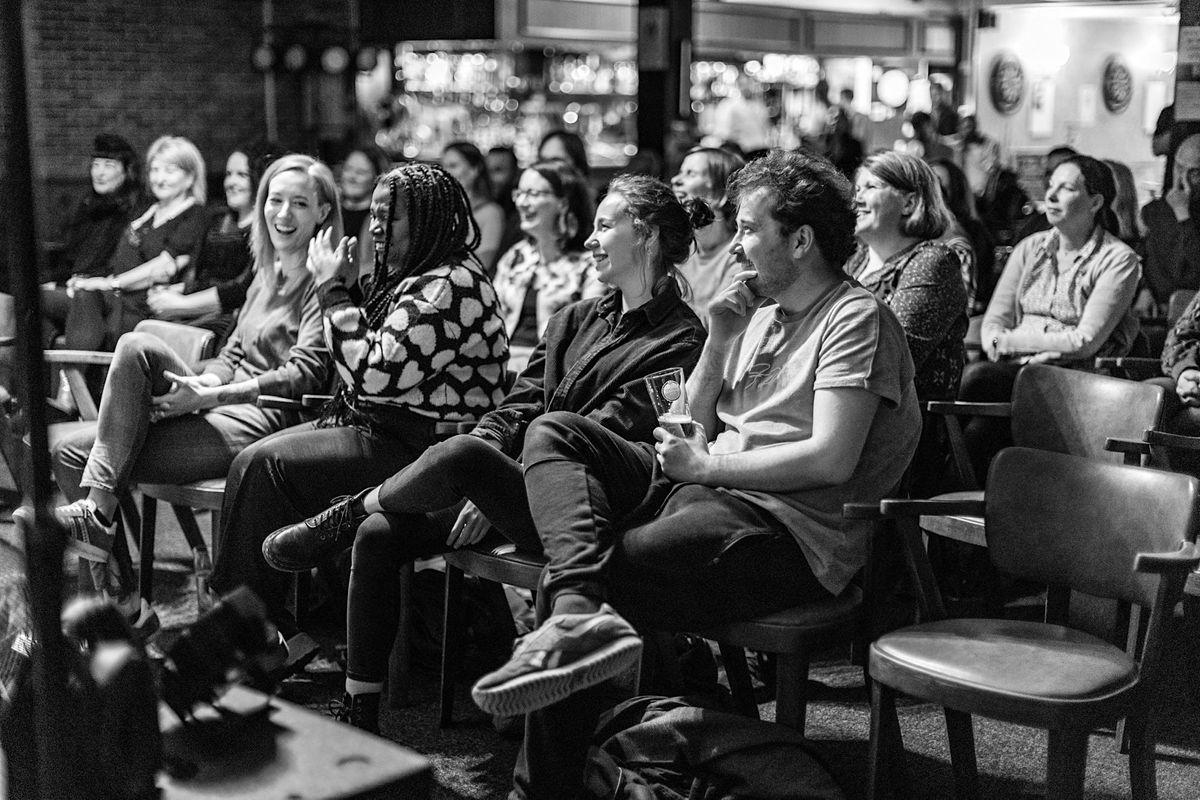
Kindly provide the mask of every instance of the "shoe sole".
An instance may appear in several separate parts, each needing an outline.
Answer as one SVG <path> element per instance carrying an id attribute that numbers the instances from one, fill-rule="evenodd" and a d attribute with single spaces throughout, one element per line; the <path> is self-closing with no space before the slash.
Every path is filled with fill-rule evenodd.
<path id="1" fill-rule="evenodd" d="M 563 667 L 547 669 L 519 676 L 496 686 L 481 688 L 476 685 L 472 690 L 472 698 L 480 709 L 486 713 L 510 716 L 527 714 L 558 702 L 583 689 L 591 687 L 620 674 L 640 660 L 643 646 L 639 638 L 627 636 L 609 644 L 578 661 Z"/>

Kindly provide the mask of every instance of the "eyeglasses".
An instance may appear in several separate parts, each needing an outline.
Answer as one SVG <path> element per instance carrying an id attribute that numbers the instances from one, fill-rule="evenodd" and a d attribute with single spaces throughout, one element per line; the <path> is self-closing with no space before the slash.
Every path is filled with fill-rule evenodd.
<path id="1" fill-rule="evenodd" d="M 554 196 L 554 192 L 546 190 L 522 189 L 518 189 L 513 192 L 513 200 L 520 200 L 527 199 L 536 201 L 544 198 Z"/>

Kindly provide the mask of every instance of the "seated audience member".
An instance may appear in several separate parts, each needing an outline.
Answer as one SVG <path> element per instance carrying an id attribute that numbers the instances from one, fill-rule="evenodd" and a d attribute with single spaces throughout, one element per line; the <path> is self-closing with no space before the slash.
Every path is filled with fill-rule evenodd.
<path id="1" fill-rule="evenodd" d="M 963 280 L 967 291 L 968 313 L 982 312 L 986 307 L 994 283 L 995 241 L 987 227 L 977 215 L 975 200 L 962 170 L 952 162 L 940 159 L 929 162 L 941 188 L 941 195 L 953 218 L 952 223 L 943 234 L 940 240 L 953 250 L 960 260 Z"/>
<path id="2" fill-rule="evenodd" d="M 735 211 L 728 199 L 726 186 L 732 174 L 746 163 L 740 157 L 725 150 L 707 147 L 695 147 L 688 151 L 680 165 L 679 173 L 672 178 L 672 187 L 681 202 L 690 197 L 702 198 L 714 211 L 714 222 L 696 231 L 694 248 L 685 262 L 678 267 L 686 281 L 690 292 L 686 302 L 707 325 L 707 308 L 712 299 L 729 285 L 733 273 L 737 271 L 737 261 L 730 247 L 736 228 Z"/>
<path id="3" fill-rule="evenodd" d="M 588 161 L 586 144 L 578 135 L 564 130 L 555 130 L 546 134 L 540 142 L 537 153 L 537 157 L 539 161 L 554 159 L 563 160 L 572 165 L 587 181 L 592 176 Z"/>
<path id="4" fill-rule="evenodd" d="M 1137 218 L 1138 207 L 1137 202 L 1137 193 L 1134 176 L 1130 168 L 1122 162 L 1111 159 L 1103 159 L 1104 163 L 1111 169 L 1116 187 L 1116 193 L 1111 207 L 1118 224 L 1118 238 L 1135 250 L 1139 248 L 1141 239 Z"/>
<path id="5" fill-rule="evenodd" d="M 931 168 L 918 157 L 886 150 L 868 157 L 858 172 L 855 181 L 856 235 L 863 244 L 847 264 L 846 271 L 894 312 L 903 327 L 916 372 L 915 387 L 920 401 L 956 398 L 965 358 L 963 339 L 967 331 L 966 296 L 959 258 L 949 247 L 938 240 L 952 221 Z"/>
<path id="6" fill-rule="evenodd" d="M 1053 227 L 1044 211 L 1036 210 L 1036 203 L 1035 209 L 1017 229 L 1012 240 L 1014 244 L 1035 233 L 1048 230 Z M 1052 175 L 1059 165 L 1068 158 L 1079 155 L 1074 149 L 1065 145 L 1053 147 L 1047 154 L 1044 175 L 1048 191 Z"/>
<path id="7" fill-rule="evenodd" d="M 460 435 L 430 448 L 413 463 L 378 486 L 343 499 L 315 517 L 275 532 L 263 544 L 263 556 L 278 570 L 303 571 L 354 544 L 347 619 L 348 643 L 347 696 L 339 717 L 359 727 L 377 732 L 379 698 L 398 624 L 400 595 L 396 577 L 402 564 L 479 542 L 491 528 L 523 549 L 539 554 L 543 547 L 529 515 L 520 459 L 526 429 L 533 420 L 550 411 L 573 411 L 619 437 L 649 442 L 657 422 L 642 378 L 654 372 L 676 366 L 691 372 L 706 336 L 698 319 L 681 299 L 673 273 L 690 249 L 693 227 L 712 218 L 702 201 L 688 200 L 682 206 L 663 182 L 643 176 L 622 175 L 613 181 L 597 211 L 595 229 L 587 244 L 599 264 L 600 277 L 613 291 L 569 306 L 554 315 L 528 366 L 501 405 L 481 419 L 471 435 Z M 460 508 L 456 521 L 443 515 Z"/>
<path id="8" fill-rule="evenodd" d="M 1017 372 L 1026 363 L 1128 355 L 1140 328 L 1132 307 L 1141 271 L 1136 253 L 1116 237 L 1117 226 L 1110 206 L 1116 191 L 1111 171 L 1103 162 L 1078 154 L 1063 161 L 1053 172 L 1045 199 L 1046 215 L 1053 228 L 1020 241 L 1010 256 L 984 316 L 980 335 L 986 360 L 969 364 L 964 373 L 960 397 L 968 401 L 1008 401 Z M 967 426 L 966 432 L 978 475 L 984 475 L 990 458 L 1010 441 L 1007 420 L 975 418 Z"/>
<path id="9" fill-rule="evenodd" d="M 511 350 L 510 370 L 520 371 L 532 350 L 544 333 L 552 315 L 561 308 L 585 296 L 594 296 L 602 291 L 584 246 L 592 231 L 593 206 L 589 189 L 582 175 L 563 159 L 537 162 L 522 172 L 514 197 L 525 238 L 514 245 L 500 259 L 493 279 Z"/>
<path id="10" fill-rule="evenodd" d="M 267 566 L 261 551 L 263 539 L 280 525 L 304 519 L 329 506 L 333 499 L 386 479 L 417 458 L 435 439 L 435 422 L 474 419 L 491 410 L 503 396 L 507 345 L 493 287 L 472 252 L 479 235 L 463 187 L 440 166 L 415 162 L 393 169 L 380 179 L 371 201 L 371 231 L 375 247 L 375 268 L 363 298 L 358 291 L 358 269 L 348 257 L 356 242 L 326 234 L 316 238 L 308 254 L 329 347 L 342 386 L 317 421 L 298 425 L 261 440 L 242 452 L 229 469 L 211 585 L 223 594 L 244 583 L 258 594 L 288 647 L 289 667 L 317 650 L 285 607 L 287 577 Z"/>
<path id="11" fill-rule="evenodd" d="M 87 193 L 69 212 L 62 230 L 65 245 L 41 280 L 55 285 L 43 290 L 41 299 L 43 322 L 43 346 L 49 346 L 57 335 L 62 335 L 71 303 L 71 296 L 66 287 L 73 278 L 108 275 L 108 263 L 129 222 L 141 212 L 144 201 L 139 159 L 126 139 L 114 134 L 103 133 L 96 136 L 93 142 L 90 173 L 91 185 Z"/>
<path id="12" fill-rule="evenodd" d="M 913 131 L 912 138 L 897 143 L 895 149 L 901 152 L 929 161 L 940 158 L 953 159 L 953 153 L 952 149 L 942 141 L 934 126 L 933 120 L 929 113 L 922 111 L 918 111 L 912 114 L 909 123 Z"/>
<path id="13" fill-rule="evenodd" d="M 825 126 L 816 143 L 816 151 L 831 161 L 843 174 L 852 179 L 863 159 L 864 149 L 861 141 L 853 136 L 852 121 L 841 105 L 829 106 L 826 117 Z"/>
<path id="14" fill-rule="evenodd" d="M 464 141 L 447 144 L 442 156 L 442 164 L 450 174 L 463 185 L 470 203 L 473 215 L 480 231 L 480 241 L 474 253 L 490 276 L 494 272 L 496 259 L 500 253 L 499 246 L 504 233 L 504 213 L 499 203 L 495 202 L 486 160 L 475 145 Z"/>
<path id="15" fill-rule="evenodd" d="M 295 397 L 322 390 L 328 369 L 322 346 L 321 320 L 313 279 L 306 267 L 309 243 L 320 229 L 341 234 L 334 180 L 326 166 L 306 156 L 292 155 L 275 161 L 266 171 L 256 199 L 252 235 L 254 257 L 259 266 L 235 330 L 217 358 L 196 375 L 163 341 L 149 334 L 131 333 L 120 338 L 102 395 L 98 422 L 56 445 L 53 460 L 57 483 L 71 503 L 54 512 L 73 537 L 68 548 L 93 564 L 97 590 L 112 591 L 103 570 L 111 549 L 118 492 L 135 482 L 186 483 L 225 475 L 237 454 L 253 442 L 296 421 L 291 415 L 254 405 L 260 393 Z"/>
<path id="16" fill-rule="evenodd" d="M 1172 180 L 1162 198 L 1153 199 L 1141 209 L 1141 220 L 1145 230 L 1143 249 L 1144 285 L 1135 306 L 1144 314 L 1165 309 L 1171 295 L 1175 290 L 1200 288 L 1200 190 L 1200 171 L 1200 133 L 1185 138 L 1175 152 Z"/>
<path id="17" fill-rule="evenodd" d="M 1163 417 L 1167 432 L 1200 437 L 1200 294 L 1196 294 L 1179 319 L 1168 333 L 1162 354 L 1162 372 L 1168 377 L 1151 379 L 1168 389 L 1168 398 Z M 1168 451 L 1173 467 L 1194 474 L 1200 474 L 1200 459 L 1193 453 Z"/>
<path id="18" fill-rule="evenodd" d="M 263 170 L 278 148 L 261 145 L 247 145 L 237 148 L 227 159 L 224 182 L 226 205 L 210 214 L 209 223 L 198 251 L 185 271 L 185 280 L 180 284 L 152 288 L 147 302 L 157 318 L 177 321 L 211 330 L 222 340 L 233 324 L 234 315 L 244 302 L 253 276 L 250 240 L 257 193 Z"/>
<path id="19" fill-rule="evenodd" d="M 346 234 L 357 238 L 358 246 L 352 256 L 359 271 L 360 280 L 370 276 L 374 263 L 374 253 L 370 228 L 370 206 L 372 194 L 380 176 L 390 169 L 390 160 L 377 146 L 367 144 L 355 147 L 349 151 L 337 171 L 342 213 Z"/>
<path id="20" fill-rule="evenodd" d="M 911 361 L 897 317 L 869 292 L 847 279 L 841 267 L 854 250 L 852 192 L 849 182 L 824 159 L 777 150 L 739 170 L 729 187 L 737 203 L 738 232 L 733 246 L 744 269 L 712 304 L 709 337 L 686 387 L 697 432 L 687 440 L 656 428 L 657 444 L 630 442 L 577 413 L 553 412 L 534 421 L 526 433 L 523 458 L 530 514 L 549 560 L 538 599 L 543 624 L 519 644 L 509 664 L 477 681 L 472 696 L 489 713 L 529 713 L 510 797 L 536 800 L 574 796 L 582 784 L 585 756 L 598 715 L 614 703 L 612 679 L 636 664 L 641 647 L 638 630 L 692 630 L 837 596 L 866 562 L 870 524 L 842 520 L 843 502 L 875 502 L 895 486 L 913 454 L 921 427 Z"/>

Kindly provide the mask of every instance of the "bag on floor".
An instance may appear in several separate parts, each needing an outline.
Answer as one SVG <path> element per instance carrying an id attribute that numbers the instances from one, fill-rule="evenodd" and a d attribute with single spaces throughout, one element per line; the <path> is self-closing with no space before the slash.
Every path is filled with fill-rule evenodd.
<path id="1" fill-rule="evenodd" d="M 757 800 L 846 800 L 843 791 L 818 755 L 799 733 L 780 725 L 691 705 L 683 698 L 641 696 L 622 703 L 601 718 L 588 758 L 584 796 L 601 800 L 723 800 L 742 797 Z"/>

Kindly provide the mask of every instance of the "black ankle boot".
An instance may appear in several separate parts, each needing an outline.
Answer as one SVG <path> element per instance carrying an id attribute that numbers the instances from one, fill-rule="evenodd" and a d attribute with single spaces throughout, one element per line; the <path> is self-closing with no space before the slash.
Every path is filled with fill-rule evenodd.
<path id="1" fill-rule="evenodd" d="M 342 701 L 333 703 L 334 718 L 339 721 L 344 722 L 362 730 L 378 735 L 379 731 L 378 719 L 381 693 L 369 693 L 353 695 L 347 693 L 343 697 Z"/>

